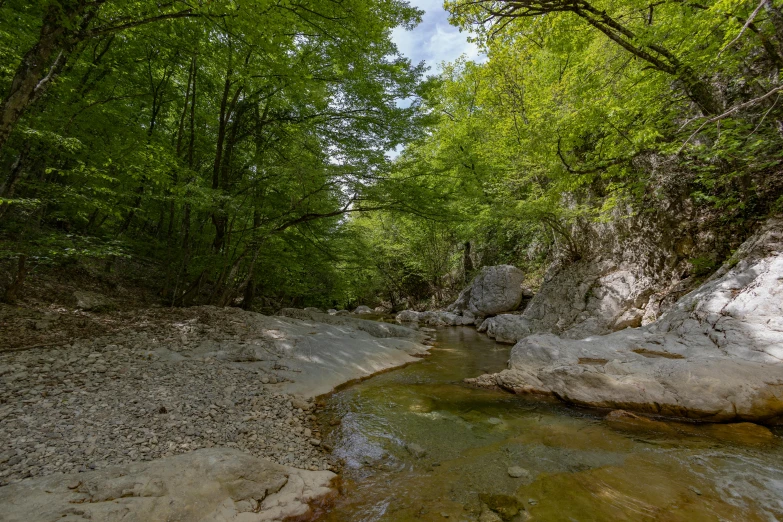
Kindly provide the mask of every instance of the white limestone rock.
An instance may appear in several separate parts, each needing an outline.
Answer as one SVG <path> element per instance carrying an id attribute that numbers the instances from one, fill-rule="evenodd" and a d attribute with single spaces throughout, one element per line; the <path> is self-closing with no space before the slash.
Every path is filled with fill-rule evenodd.
<path id="1" fill-rule="evenodd" d="M 629 410 L 715 421 L 748 421 L 775 424 L 783 422 L 783 254 L 783 219 L 774 219 L 743 245 L 734 258 L 699 288 L 682 298 L 657 321 L 647 326 L 579 339 L 569 339 L 551 334 L 529 335 L 513 347 L 508 371 L 467 380 L 477 385 L 502 387 L 520 393 L 550 394 L 572 403 L 600 407 Z"/>
<path id="2" fill-rule="evenodd" d="M 219 522 L 236 521 L 255 522 L 280 521 L 289 518 L 306 516 L 311 510 L 308 504 L 335 493 L 330 482 L 337 476 L 329 471 L 308 471 L 282 466 L 227 447 L 199 450 L 169 458 L 120 466 L 79 474 L 59 474 L 30 479 L 0 488 L 1 519 L 8 522 L 28 522 L 34 520 L 99 520 L 105 522 L 146 522 L 156 520 L 185 520 Z"/>

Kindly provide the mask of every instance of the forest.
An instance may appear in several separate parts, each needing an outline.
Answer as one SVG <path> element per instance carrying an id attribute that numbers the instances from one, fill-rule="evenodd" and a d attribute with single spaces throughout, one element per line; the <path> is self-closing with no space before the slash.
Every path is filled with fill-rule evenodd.
<path id="1" fill-rule="evenodd" d="M 463 58 L 430 70 L 402 56 L 390 37 L 394 27 L 414 28 L 423 13 L 402 0 L 0 0 L 0 268 L 3 299 L 10 304 L 25 296 L 25 280 L 32 272 L 83 264 L 109 273 L 136 268 L 167 306 L 210 304 L 271 312 L 286 306 L 432 308 L 450 302 L 480 266 L 506 263 L 524 269 L 530 286 L 538 285 L 551 262 L 568 263 L 588 255 L 592 246 L 579 231 L 592 225 L 645 215 L 673 199 L 697 212 L 703 228 L 747 235 L 749 224 L 783 208 L 783 83 L 783 9 L 778 1 L 709 0 L 703 3 L 680 0 L 446 0 L 450 21 L 471 35 L 487 59 L 477 62 Z M 709 273 L 732 254 L 731 244 L 691 258 L 694 273 Z"/>

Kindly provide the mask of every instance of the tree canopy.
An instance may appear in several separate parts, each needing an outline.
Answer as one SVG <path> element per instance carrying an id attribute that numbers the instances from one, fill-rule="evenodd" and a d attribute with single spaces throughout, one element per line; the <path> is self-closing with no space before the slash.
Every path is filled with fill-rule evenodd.
<path id="1" fill-rule="evenodd" d="M 393 27 L 414 27 L 422 13 L 403 0 L 214 0 L 155 2 L 144 0 L 7 0 L 0 2 L 0 87 L 0 211 L 1 257 L 20 274 L 24 263 L 59 263 L 86 257 L 102 260 L 108 270 L 123 256 L 150 261 L 161 274 L 160 298 L 173 305 L 207 303 L 276 306 L 291 304 L 326 306 L 385 302 L 394 308 L 449 300 L 479 264 L 512 263 L 539 277 L 554 258 L 575 259 L 586 253 L 575 234 L 577 224 L 640 212 L 675 190 L 696 205 L 714 208 L 725 219 L 752 219 L 781 206 L 783 18 L 779 1 L 716 0 L 707 2 L 626 0 L 618 1 L 446 0 L 452 22 L 471 34 L 487 58 L 483 61 L 455 60 L 427 79 L 424 67 L 401 56 L 390 38 Z M 387 152 L 400 146 L 405 150 L 393 161 Z"/>

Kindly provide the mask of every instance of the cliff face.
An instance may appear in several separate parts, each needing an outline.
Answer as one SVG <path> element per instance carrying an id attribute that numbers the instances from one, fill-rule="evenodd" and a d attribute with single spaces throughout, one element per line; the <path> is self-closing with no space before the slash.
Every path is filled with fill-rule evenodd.
<path id="1" fill-rule="evenodd" d="M 658 206 L 628 216 L 630 209 L 619 209 L 610 221 L 574 227 L 572 242 L 579 245 L 579 259 L 575 261 L 561 260 L 550 267 L 538 292 L 521 315 L 500 315 L 487 319 L 479 328 L 502 342 L 515 342 L 532 333 L 552 333 L 571 340 L 605 334 L 631 327 L 639 327 L 654 322 L 680 298 L 703 281 L 704 275 L 718 266 L 718 262 L 741 243 L 742 234 L 717 226 L 702 212 L 695 210 L 686 197 L 658 201 Z"/>
<path id="2" fill-rule="evenodd" d="M 508 370 L 494 375 L 486 375 L 470 381 L 479 385 L 496 385 L 521 393 L 552 394 L 569 402 L 599 407 L 632 409 L 645 412 L 717 421 L 746 420 L 776 424 L 783 421 L 783 252 L 783 218 L 770 220 L 740 248 L 724 266 L 698 288 L 680 299 L 656 321 L 644 326 L 602 335 L 587 335 L 586 323 L 594 326 L 593 331 L 611 326 L 610 319 L 619 311 L 608 306 L 588 308 L 594 315 L 588 319 L 604 319 L 603 324 L 597 321 L 565 322 L 562 336 L 547 334 L 528 335 L 514 346 Z M 612 287 L 633 289 L 638 277 Z M 624 278 L 603 276 L 595 281 L 616 283 Z M 531 318 L 533 327 L 547 324 L 541 319 Z M 537 308 L 555 311 L 550 302 Z M 529 321 L 529 308 L 522 317 Z M 632 304 L 644 304 L 643 297 Z M 630 299 L 615 301 L 629 304 Z M 547 296 L 543 290 L 537 298 Z M 648 307 L 654 293 L 647 298 Z M 634 295 L 628 291 L 623 296 Z"/>

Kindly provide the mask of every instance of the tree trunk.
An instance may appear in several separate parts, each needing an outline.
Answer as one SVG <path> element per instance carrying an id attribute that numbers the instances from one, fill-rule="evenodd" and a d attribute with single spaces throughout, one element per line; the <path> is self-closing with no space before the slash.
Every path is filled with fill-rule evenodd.
<path id="1" fill-rule="evenodd" d="M 29 106 L 43 93 L 65 64 L 69 53 L 76 42 L 68 28 L 79 29 L 80 19 L 84 17 L 88 8 L 85 2 L 78 0 L 62 0 L 58 2 L 50 2 L 45 12 L 38 40 L 34 46 L 25 54 L 15 72 L 8 92 L 0 105 L 0 152 L 5 145 L 16 124 Z"/>
<path id="2" fill-rule="evenodd" d="M 27 273 L 26 256 L 21 254 L 18 259 L 18 266 L 17 273 L 14 280 L 6 290 L 3 301 L 9 304 L 14 304 L 16 301 L 25 281 Z"/>

